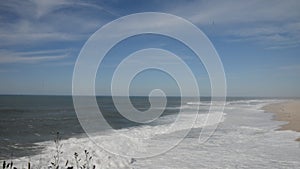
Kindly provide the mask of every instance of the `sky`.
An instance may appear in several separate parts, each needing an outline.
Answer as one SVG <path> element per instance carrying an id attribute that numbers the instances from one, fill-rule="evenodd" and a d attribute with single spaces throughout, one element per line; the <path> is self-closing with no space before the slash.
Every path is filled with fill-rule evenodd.
<path id="1" fill-rule="evenodd" d="M 232 96 L 288 97 L 300 97 L 300 11 L 300 1 L 296 0 L 280 1 L 282 0 L 222 1 L 192 0 L 180 1 L 166 0 L 162 1 L 154 0 L 143 1 L 139 0 L 109 0 L 105 1 L 75 0 L 1 0 L 0 5 L 0 94 L 23 94 L 70 95 L 72 91 L 72 78 L 75 63 L 81 49 L 92 34 L 107 23 L 126 15 L 143 12 L 160 12 L 172 14 L 186 19 L 203 31 L 213 44 L 221 59 L 226 76 L 227 86 L 227 95 Z M 182 58 L 191 69 L 199 85 L 201 95 L 210 95 L 210 82 L 204 66 L 190 49 L 172 38 L 163 36 L 146 34 L 129 38 L 114 46 L 105 57 L 98 70 L 95 82 L 95 88 L 97 95 L 110 95 L 110 84 L 113 73 L 119 63 L 130 54 L 138 50 L 146 48 L 159 48 L 173 52 Z M 179 95 L 178 87 L 174 79 L 165 73 L 157 70 L 150 70 L 138 74 L 131 83 L 130 94 L 135 95 L 148 95 L 152 89 L 160 88 L 170 95 Z M 156 23 L 147 23 L 141 19 L 140 25 L 146 26 L 161 23 L 158 17 Z"/>

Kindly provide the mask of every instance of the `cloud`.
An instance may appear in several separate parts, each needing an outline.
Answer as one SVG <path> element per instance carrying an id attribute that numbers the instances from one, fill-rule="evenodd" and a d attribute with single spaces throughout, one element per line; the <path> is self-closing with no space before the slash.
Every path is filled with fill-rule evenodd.
<path id="1" fill-rule="evenodd" d="M 15 63 L 27 63 L 31 64 L 45 62 L 52 61 L 56 61 L 64 59 L 68 57 L 70 55 L 63 50 L 56 50 L 50 51 L 52 50 L 46 51 L 41 51 L 21 52 L 14 52 L 2 50 L 1 52 L 0 50 L 0 64 Z"/>
<path id="2" fill-rule="evenodd" d="M 2 47 L 3 46 L 8 46 L 23 45 L 25 44 L 30 45 L 46 43 L 51 42 L 67 42 L 78 41 L 84 39 L 88 37 L 88 35 L 84 34 L 71 34 L 65 33 L 53 32 L 51 33 L 25 33 L 5 34 L 0 34 L 0 39 L 5 40 L 1 42 Z"/>
<path id="3" fill-rule="evenodd" d="M 104 11 L 111 14 L 111 15 L 115 15 L 115 14 L 107 10 L 98 4 L 88 3 L 86 1 L 76 0 L 25 0 L 21 1 L 17 0 L 11 0 L 9 1 L 3 1 L 1 4 L 1 9 L 5 10 L 5 9 L 11 12 L 16 13 L 20 16 L 24 17 L 25 18 L 33 18 L 37 19 L 56 11 L 60 9 L 72 7 L 84 7 L 95 10 Z"/>
<path id="4" fill-rule="evenodd" d="M 293 65 L 287 65 L 279 67 L 280 70 L 295 71 L 299 72 L 300 70 L 300 64 L 296 65 L 295 64 Z"/>
<path id="5" fill-rule="evenodd" d="M 203 0 L 199 1 L 186 1 L 167 3 L 160 3 L 156 10 L 160 11 L 170 13 L 186 18 L 196 24 L 208 34 L 211 33 L 215 36 L 224 37 L 232 41 L 249 41 L 258 42 L 270 49 L 293 47 L 299 46 L 300 42 L 300 13 L 298 12 L 300 8 L 300 1 L 296 0 L 280 1 L 282 0 L 267 0 L 263 1 L 259 0 L 245 1 L 230 0 L 226 1 L 210 1 Z M 86 1 L 76 0 L 10 0 L 1 2 L 0 7 L 2 14 L 0 17 L 0 46 L 5 47 L 27 44 L 38 44 L 50 42 L 76 42 L 86 40 L 90 35 L 104 24 L 120 16 L 112 11 L 116 10 L 113 6 L 107 7 L 100 5 L 105 3 L 91 3 Z M 164 25 L 169 24 L 169 27 L 176 28 L 176 24 L 171 21 L 168 23 L 161 23 L 158 17 L 156 24 L 142 22 L 136 25 L 127 25 L 122 29 L 130 29 L 130 27 L 144 27 Z M 127 10 L 127 13 L 135 12 L 133 7 L 132 10 Z"/>
<path id="6" fill-rule="evenodd" d="M 61 8 L 73 6 L 74 7 L 78 6 L 79 7 L 85 7 L 96 10 L 102 11 L 102 10 L 106 12 L 112 14 L 110 15 L 115 15 L 115 14 L 107 10 L 98 4 L 88 3 L 84 1 L 74 0 L 40 0 L 30 0 L 35 4 L 36 8 L 36 15 L 37 17 L 41 17 L 50 13 Z"/>
<path id="7" fill-rule="evenodd" d="M 268 45 L 267 49 L 279 49 L 298 46 L 300 43 L 300 20 L 299 22 L 295 22 L 282 24 L 272 24 L 254 25 L 226 31 L 225 34 L 232 36 L 232 41 L 236 40 L 239 41 L 255 41 L 261 44 Z"/>
<path id="8" fill-rule="evenodd" d="M 179 4 L 170 11 L 170 12 L 186 18 L 205 30 L 210 33 L 212 26 L 214 29 L 214 34 L 225 37 L 231 40 L 244 41 L 249 41 L 258 42 L 270 48 L 291 47 L 300 46 L 300 15 L 299 11 L 300 7 L 300 1 L 294 0 L 283 1 L 277 0 L 271 0 L 259 1 L 261 0 L 243 1 L 230 0 L 228 1 L 192 1 L 183 5 Z"/>
<path id="9" fill-rule="evenodd" d="M 112 16 L 113 14 L 99 5 L 76 0 L 28 0 L 20 1 L 13 0 L 9 1 L 5 1 L 0 4 L 0 10 L 2 13 L 0 25 L 0 46 L 13 46 L 25 44 L 40 44 L 50 42 L 75 42 L 86 39 L 93 32 L 101 26 L 108 19 L 104 17 L 99 20 L 99 16 Z"/>
<path id="10" fill-rule="evenodd" d="M 215 0 L 213 1 L 192 1 L 189 3 L 185 2 L 184 6 L 179 4 L 173 9 L 173 13 L 181 14 L 186 17 L 190 19 L 192 22 L 200 24 L 209 24 L 213 21 L 217 24 L 228 24 L 256 22 L 263 22 L 267 21 L 270 22 L 274 21 L 275 22 L 296 19 L 298 20 L 300 15 L 298 11 L 300 6 L 300 2 L 296 0 L 280 1 L 282 0 L 267 0 L 263 1 L 259 0 L 245 1 L 232 0 L 226 1 Z"/>

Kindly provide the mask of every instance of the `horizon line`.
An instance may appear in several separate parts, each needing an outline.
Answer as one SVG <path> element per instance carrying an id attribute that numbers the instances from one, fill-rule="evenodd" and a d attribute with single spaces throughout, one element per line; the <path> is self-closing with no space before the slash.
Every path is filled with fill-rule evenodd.
<path id="1" fill-rule="evenodd" d="M 0 94 L 0 96 L 63 96 L 67 97 L 80 96 L 94 96 L 92 95 L 81 95 L 63 94 Z M 300 99 L 300 96 L 226 96 L 226 98 L 240 97 L 243 98 L 285 98 L 296 99 Z M 116 97 L 150 97 L 147 95 L 116 95 L 118 96 L 113 96 Z M 186 96 L 174 95 L 166 96 L 167 97 L 196 97 L 194 96 Z M 97 97 L 114 97 L 111 95 L 94 95 Z M 199 96 L 202 97 L 213 97 L 211 96 L 205 95 L 203 96 Z M 223 97 L 221 96 L 213 96 L 216 98 Z M 154 97 L 162 97 L 160 96 L 151 96 Z"/>

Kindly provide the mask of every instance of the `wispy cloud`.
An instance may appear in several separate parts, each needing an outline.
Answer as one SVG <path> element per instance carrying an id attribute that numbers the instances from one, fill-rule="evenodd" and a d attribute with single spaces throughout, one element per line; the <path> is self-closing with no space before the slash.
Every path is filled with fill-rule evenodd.
<path id="1" fill-rule="evenodd" d="M 225 32 L 233 37 L 232 38 L 231 40 L 246 41 L 255 41 L 261 44 L 268 45 L 267 49 L 279 49 L 291 47 L 295 47 L 299 45 L 300 45 L 300 20 L 299 22 L 295 22 L 282 24 L 268 24 L 254 25 L 237 29 L 229 30 Z"/>
<path id="2" fill-rule="evenodd" d="M 259 0 L 245 1 L 229 0 L 227 1 L 216 0 L 212 1 L 195 1 L 185 2 L 185 5 L 179 4 L 171 11 L 174 13 L 182 14 L 184 16 L 188 18 L 195 23 L 202 24 L 209 24 L 213 21 L 217 24 L 228 24 L 256 22 L 269 22 L 274 21 L 274 22 L 290 20 L 294 19 L 298 20 L 300 15 L 298 11 L 300 4 L 300 2 L 296 0 L 281 1 L 279 0 L 267 0 L 263 1 Z"/>
<path id="3" fill-rule="evenodd" d="M 24 33 L 4 34 L 0 34 L 0 39 L 2 39 L 6 41 L 2 41 L 1 44 L 3 46 L 15 46 L 27 44 L 28 46 L 32 45 L 39 44 L 54 42 L 69 42 L 81 40 L 86 38 L 89 36 L 86 34 L 73 34 L 57 32 L 54 32 L 50 33 Z"/>
<path id="4" fill-rule="evenodd" d="M 38 43 L 38 44 L 50 42 L 64 42 L 77 41 L 85 39 L 108 19 L 104 17 L 100 19 L 97 14 L 102 14 L 102 16 L 113 16 L 113 14 L 99 5 L 77 0 L 28 0 L 20 1 L 13 0 L 1 2 L 0 7 L 1 11 L 5 13 L 1 18 L 2 22 L 0 22 L 0 46 L 12 46 L 21 45 L 25 43 L 33 44 Z M 66 11 L 77 11 L 75 12 L 64 12 Z"/>
<path id="5" fill-rule="evenodd" d="M 44 62 L 51 61 L 55 61 L 64 59 L 68 57 L 69 55 L 59 50 L 49 51 L 41 51 L 23 52 L 12 52 L 3 50 L 1 51 L 0 52 L 0 64 L 7 63 L 29 63 L 31 64 Z"/>
<path id="6" fill-rule="evenodd" d="M 279 67 L 280 70 L 294 71 L 298 71 L 299 73 L 300 69 L 300 64 L 294 65 L 296 64 L 292 65 L 288 65 Z"/>
<path id="7" fill-rule="evenodd" d="M 201 0 L 199 1 L 181 1 L 163 6 L 164 3 L 156 7 L 164 12 L 172 13 L 188 19 L 200 27 L 209 31 L 213 27 L 215 31 L 213 33 L 219 36 L 229 37 L 230 40 L 237 41 L 253 41 L 265 45 L 269 49 L 274 49 L 300 46 L 300 13 L 298 12 L 300 8 L 300 1 L 296 0 L 280 1 L 282 0 L 266 0 L 238 1 L 234 0 L 224 1 L 211 1 Z M 0 45 L 7 46 L 21 45 L 26 42 L 31 44 L 53 42 L 68 42 L 81 41 L 86 39 L 103 24 L 120 16 L 114 12 L 113 7 L 107 8 L 102 5 L 98 2 L 93 3 L 80 0 L 24 0 L 22 1 L 14 0 L 0 2 L 0 9 L 6 14 L 0 17 L 1 20 L 0 25 Z M 134 27 L 151 27 L 154 23 L 146 23 L 142 21 L 137 25 L 127 25 Z M 160 23 L 159 17 L 155 26 L 170 24 L 169 26 L 175 29 L 172 22 L 166 23 Z"/>
<path id="8" fill-rule="evenodd" d="M 242 1 L 231 0 L 227 1 L 192 1 L 183 5 L 178 4 L 171 12 L 187 18 L 201 27 L 208 30 L 213 26 L 215 31 L 213 32 L 219 36 L 230 37 L 230 40 L 251 41 L 258 42 L 261 44 L 265 45 L 269 48 L 289 47 L 300 46 L 300 15 L 299 11 L 300 7 L 300 1 L 294 0 L 283 1 L 277 0 L 268 0 L 262 1 L 258 0 L 248 1 Z"/>

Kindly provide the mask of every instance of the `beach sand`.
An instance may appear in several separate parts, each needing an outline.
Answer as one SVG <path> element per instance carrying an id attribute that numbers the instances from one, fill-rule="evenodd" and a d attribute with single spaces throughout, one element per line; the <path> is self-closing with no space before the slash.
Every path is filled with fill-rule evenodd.
<path id="1" fill-rule="evenodd" d="M 295 101 L 290 101 L 281 103 L 271 104 L 264 107 L 263 106 L 263 110 L 275 113 L 275 120 L 282 121 L 287 121 L 288 123 L 284 125 L 283 124 L 279 130 L 291 130 L 295 131 L 300 132 L 300 100 L 293 100 Z M 298 138 L 297 141 L 300 141 L 300 138 Z"/>

